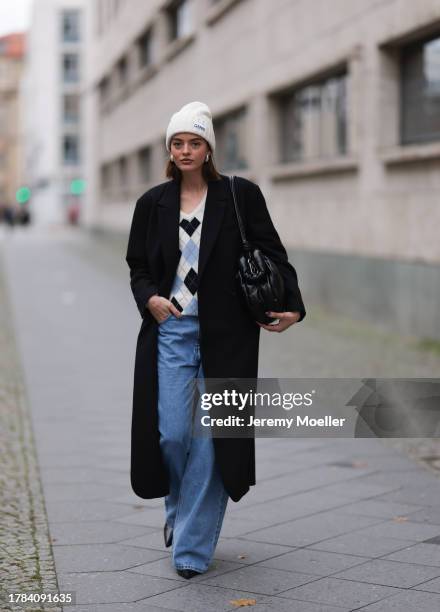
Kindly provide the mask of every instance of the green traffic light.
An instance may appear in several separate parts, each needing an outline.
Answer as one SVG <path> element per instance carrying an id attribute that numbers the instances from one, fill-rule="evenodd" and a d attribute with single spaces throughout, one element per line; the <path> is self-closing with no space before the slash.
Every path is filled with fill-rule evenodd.
<path id="1" fill-rule="evenodd" d="M 16 201 L 21 204 L 28 202 L 31 196 L 31 190 L 27 187 L 20 187 L 16 192 Z"/>
<path id="2" fill-rule="evenodd" d="M 70 187 L 70 191 L 72 195 L 80 195 L 84 193 L 85 189 L 85 181 L 82 179 L 75 179 L 71 181 Z"/>

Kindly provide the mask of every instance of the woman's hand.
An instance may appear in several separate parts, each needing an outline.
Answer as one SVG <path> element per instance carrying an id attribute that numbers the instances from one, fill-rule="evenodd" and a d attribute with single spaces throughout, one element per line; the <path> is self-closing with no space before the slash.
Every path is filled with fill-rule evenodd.
<path id="1" fill-rule="evenodd" d="M 269 331 L 274 332 L 281 332 L 285 330 L 292 325 L 298 321 L 300 317 L 300 312 L 265 312 L 269 316 L 279 319 L 279 323 L 272 325 L 268 325 L 257 322 L 259 326 Z"/>
<path id="2" fill-rule="evenodd" d="M 166 319 L 171 314 L 178 318 L 182 317 L 180 311 L 176 308 L 172 302 L 164 297 L 158 295 L 154 295 L 149 299 L 147 303 L 147 307 L 152 315 L 156 320 L 159 324 Z"/>

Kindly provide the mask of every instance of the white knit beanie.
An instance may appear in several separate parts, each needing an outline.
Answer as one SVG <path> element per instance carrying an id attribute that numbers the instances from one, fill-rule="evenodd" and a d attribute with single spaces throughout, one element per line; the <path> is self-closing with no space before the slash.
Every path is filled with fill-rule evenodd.
<path id="1" fill-rule="evenodd" d="M 214 153 L 215 147 L 215 138 L 212 120 L 212 116 L 209 107 L 205 104 L 198 101 L 194 101 L 183 106 L 180 110 L 173 114 L 169 123 L 166 134 L 166 147 L 169 152 L 171 139 L 176 133 L 185 132 L 195 133 L 205 139 L 209 144 Z"/>

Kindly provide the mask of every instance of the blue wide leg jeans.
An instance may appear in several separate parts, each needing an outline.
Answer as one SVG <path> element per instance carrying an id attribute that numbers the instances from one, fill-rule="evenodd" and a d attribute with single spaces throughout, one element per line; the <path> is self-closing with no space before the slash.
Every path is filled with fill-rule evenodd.
<path id="1" fill-rule="evenodd" d="M 183 316 L 179 318 L 171 315 L 158 325 L 158 413 L 161 451 L 169 476 L 171 490 L 165 498 L 166 521 L 173 530 L 172 560 L 175 568 L 182 569 L 188 568 L 202 573 L 207 570 L 212 559 L 219 536 L 229 496 L 225 489 L 216 463 L 212 437 L 193 437 L 193 428 L 200 428 L 200 414 L 209 414 L 200 410 L 200 401 L 195 402 L 197 387 L 200 394 L 204 392 L 203 380 L 194 380 L 203 377 L 199 340 L 199 321 L 197 316 Z"/>

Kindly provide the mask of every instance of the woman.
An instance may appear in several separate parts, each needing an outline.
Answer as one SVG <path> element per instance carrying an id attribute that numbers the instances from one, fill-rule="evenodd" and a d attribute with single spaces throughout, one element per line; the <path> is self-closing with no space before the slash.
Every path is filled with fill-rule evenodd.
<path id="1" fill-rule="evenodd" d="M 170 154 L 166 174 L 171 179 L 150 189 L 136 202 L 125 261 L 129 264 L 132 292 L 143 320 L 137 342 L 134 382 L 132 433 L 131 483 L 136 495 L 146 499 L 165 496 L 166 521 L 164 529 L 165 546 L 173 545 L 173 562 L 178 574 L 188 578 L 206 571 L 214 554 L 229 496 L 236 503 L 255 483 L 254 438 L 217 438 L 192 436 L 192 411 L 197 404 L 193 384 L 199 379 L 199 394 L 204 390 L 203 378 L 257 378 L 259 333 L 261 327 L 271 332 L 281 332 L 305 317 L 305 311 L 295 272 L 270 218 L 263 195 L 257 185 L 243 178 L 237 177 L 239 204 L 250 241 L 276 262 L 285 281 L 287 311 L 270 314 L 280 320 L 276 325 L 262 325 L 252 320 L 236 289 L 234 281 L 238 257 L 241 251 L 240 235 L 227 177 L 218 173 L 214 165 L 215 137 L 209 108 L 201 102 L 190 102 L 171 117 L 166 134 L 166 147 Z"/>

